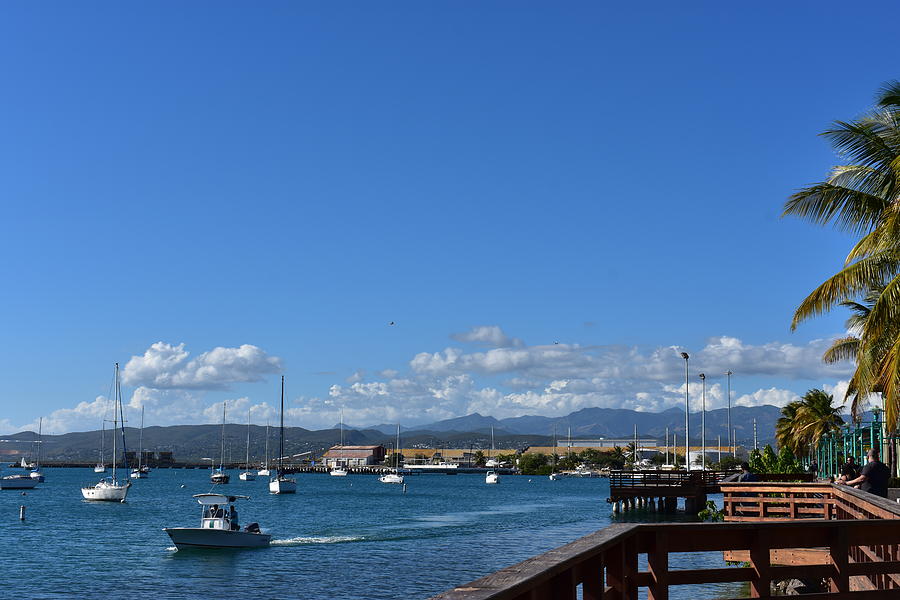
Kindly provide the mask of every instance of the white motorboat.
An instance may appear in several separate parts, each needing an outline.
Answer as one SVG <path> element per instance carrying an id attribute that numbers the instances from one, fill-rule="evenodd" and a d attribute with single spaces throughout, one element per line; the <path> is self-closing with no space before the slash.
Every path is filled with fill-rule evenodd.
<path id="1" fill-rule="evenodd" d="M 36 478 L 33 478 L 27 474 L 16 474 L 0 477 L 0 490 L 11 489 L 32 489 L 36 487 L 39 482 Z"/>
<path id="2" fill-rule="evenodd" d="M 342 467 L 333 467 L 329 472 L 329 476 L 340 477 L 345 477 L 348 475 L 348 471 Z"/>
<path id="3" fill-rule="evenodd" d="M 116 477 L 117 463 L 117 446 L 114 441 L 113 446 L 112 477 L 101 479 L 98 483 L 80 488 L 84 500 L 95 501 L 113 501 L 124 502 L 131 484 L 129 481 L 119 482 Z M 119 366 L 116 362 L 114 383 L 115 389 L 115 399 L 113 407 L 114 423 L 113 431 L 115 432 L 121 420 L 122 428 L 121 435 L 124 455 L 125 434 L 124 429 L 124 417 L 122 412 L 121 393 L 119 378 Z"/>
<path id="4" fill-rule="evenodd" d="M 490 471 L 486 473 L 485 482 L 487 484 L 495 484 L 499 483 L 499 474 L 495 471 Z"/>
<path id="5" fill-rule="evenodd" d="M 280 433 L 278 467 L 276 471 L 276 476 L 270 479 L 269 484 L 269 491 L 273 494 L 289 494 L 296 493 L 297 486 L 296 479 L 285 477 L 283 460 L 285 455 L 284 448 L 284 376 L 282 376 L 281 385 Z"/>
<path id="6" fill-rule="evenodd" d="M 239 474 L 239 479 L 242 481 L 254 481 L 256 477 L 256 474 L 250 470 L 249 457 L 250 435 L 251 425 L 250 416 L 250 412 L 248 409 L 248 417 L 247 440 L 246 449 L 245 466 L 245 470 Z"/>
<path id="7" fill-rule="evenodd" d="M 271 535 L 262 533 L 257 523 L 250 523 L 245 528 L 240 527 L 234 503 L 237 499 L 248 499 L 248 496 L 229 496 L 211 493 L 193 495 L 201 506 L 201 517 L 200 526 L 195 528 L 163 528 L 179 550 L 194 548 L 256 548 L 269 546 Z"/>
<path id="8" fill-rule="evenodd" d="M 391 472 L 383 475 L 379 477 L 379 481 L 383 483 L 392 484 L 404 484 L 404 477 L 396 472 Z"/>
<path id="9" fill-rule="evenodd" d="M 141 422 L 139 438 L 138 464 L 136 468 L 132 469 L 130 476 L 133 479 L 140 479 L 148 477 L 149 469 L 147 466 L 142 464 L 143 453 L 142 440 L 144 421 L 144 408 L 142 405 L 141 418 Z"/>
<path id="10" fill-rule="evenodd" d="M 221 438 L 220 465 L 211 473 L 210 480 L 212 484 L 228 484 L 231 478 L 224 468 L 225 440 L 226 407 L 227 402 L 223 401 L 223 407 L 222 430 Z"/>
<path id="11" fill-rule="evenodd" d="M 95 473 L 105 473 L 106 471 L 106 466 L 103 464 L 98 463 L 93 469 Z"/>
<path id="12" fill-rule="evenodd" d="M 267 468 L 263 468 L 263 469 L 258 470 L 256 474 L 261 477 L 263 477 L 263 476 L 267 477 L 271 475 L 271 471 Z"/>

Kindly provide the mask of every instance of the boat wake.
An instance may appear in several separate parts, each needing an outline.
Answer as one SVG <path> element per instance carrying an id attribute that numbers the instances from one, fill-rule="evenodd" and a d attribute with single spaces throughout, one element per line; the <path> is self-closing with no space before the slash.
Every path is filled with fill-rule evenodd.
<path id="1" fill-rule="evenodd" d="M 312 544 L 328 544 L 352 542 L 365 540 L 367 538 L 360 536 L 313 536 L 309 537 L 298 537 L 281 540 L 275 539 L 271 540 L 270 545 L 277 546 L 292 546 Z"/>

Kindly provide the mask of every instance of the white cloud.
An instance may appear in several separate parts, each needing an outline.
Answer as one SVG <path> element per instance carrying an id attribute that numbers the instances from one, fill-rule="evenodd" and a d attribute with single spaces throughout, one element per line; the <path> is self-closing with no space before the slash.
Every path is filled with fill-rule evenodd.
<path id="1" fill-rule="evenodd" d="M 472 328 L 469 332 L 452 334 L 450 337 L 455 340 L 460 342 L 480 344 L 498 348 L 507 347 L 519 347 L 524 345 L 521 339 L 508 337 L 499 326 L 494 325 L 490 326 L 477 326 Z"/>
<path id="2" fill-rule="evenodd" d="M 330 427 L 337 422 L 343 407 L 345 422 L 356 426 L 383 423 L 419 424 L 476 412 L 499 418 L 535 414 L 558 417 L 582 408 L 605 407 L 652 411 L 684 406 L 684 363 L 677 347 L 589 346 L 562 344 L 526 346 L 497 327 L 481 327 L 454 337 L 476 343 L 502 346 L 468 352 L 458 347 L 415 354 L 405 370 L 388 368 L 368 376 L 363 368 L 317 395 L 288 397 L 285 419 L 289 425 L 310 428 Z M 183 344 L 157 343 L 129 361 L 125 368 L 126 383 L 137 385 L 127 405 L 130 420 L 145 405 L 148 426 L 220 421 L 222 401 L 228 401 L 228 422 L 243 422 L 249 408 L 255 423 L 278 422 L 277 403 L 255 402 L 250 395 L 225 399 L 220 392 L 235 383 L 258 381 L 281 368 L 281 362 L 254 345 L 213 349 L 191 359 Z M 818 339 L 802 345 L 774 341 L 754 346 L 731 336 L 711 337 L 703 347 L 690 351 L 690 393 L 693 410 L 700 409 L 701 385 L 696 376 L 702 371 L 708 373 L 706 396 L 708 410 L 727 406 L 724 371 L 734 370 L 733 402 L 736 406 L 784 405 L 815 385 L 834 392 L 837 400 L 841 398 L 851 366 L 822 364 L 820 356 L 830 342 Z M 45 423 L 45 431 L 59 432 L 97 428 L 108 401 L 103 397 L 52 413 Z M 747 392 L 748 380 L 766 383 L 754 392 Z M 798 390 L 787 389 L 791 379 L 802 382 Z M 264 396 L 271 402 L 278 396 L 268 389 Z"/>
<path id="3" fill-rule="evenodd" d="M 122 378 L 127 385 L 144 386 L 155 389 L 206 390 L 225 390 L 233 383 L 262 381 L 264 375 L 282 371 L 280 358 L 269 356 L 257 346 L 245 344 L 235 348 L 217 347 L 190 360 L 184 343 L 174 345 L 158 341 L 149 347 L 142 356 L 133 356 L 125 366 Z"/>

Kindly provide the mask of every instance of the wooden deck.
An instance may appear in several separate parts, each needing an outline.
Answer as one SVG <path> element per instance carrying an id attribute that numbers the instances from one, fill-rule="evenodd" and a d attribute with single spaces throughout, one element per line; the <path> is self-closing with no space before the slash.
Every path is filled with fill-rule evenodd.
<path id="1" fill-rule="evenodd" d="M 803 595 L 810 600 L 846 598 L 900 598 L 900 505 L 860 491 L 830 484 L 767 484 L 739 483 L 722 485 L 728 523 L 616 524 L 540 555 L 435 596 L 435 600 L 574 600 L 580 592 L 584 600 L 637 600 L 639 588 L 646 588 L 650 600 L 666 600 L 672 585 L 697 585 L 716 582 L 748 582 L 752 598 L 771 598 L 771 582 L 785 579 L 828 580 L 829 592 Z M 679 553 L 704 551 L 731 552 L 749 565 L 703 569 L 672 569 Z M 646 556 L 647 570 L 638 569 L 640 556 Z"/>

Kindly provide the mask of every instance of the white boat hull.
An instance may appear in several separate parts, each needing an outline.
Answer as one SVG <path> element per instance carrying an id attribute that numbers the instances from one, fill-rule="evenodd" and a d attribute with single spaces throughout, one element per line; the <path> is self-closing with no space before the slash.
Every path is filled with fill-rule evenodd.
<path id="1" fill-rule="evenodd" d="M 95 473 L 102 473 L 106 472 L 106 467 L 102 465 L 98 465 L 93 468 Z"/>
<path id="2" fill-rule="evenodd" d="M 148 476 L 145 472 L 136 470 L 135 470 L 131 472 L 130 477 L 133 479 L 137 479 L 148 478 Z"/>
<path id="3" fill-rule="evenodd" d="M 12 476 L 0 478 L 0 489 L 34 489 L 40 481 L 29 476 L 26 476 Z"/>
<path id="4" fill-rule="evenodd" d="M 257 471 L 257 475 L 261 477 L 267 477 L 271 475 L 271 473 L 269 469 L 261 469 Z"/>
<path id="5" fill-rule="evenodd" d="M 210 529 L 196 528 L 165 528 L 164 530 L 170 537 L 175 545 L 179 550 L 189 548 L 250 548 L 267 547 L 270 543 L 271 535 L 267 534 L 209 528 Z"/>
<path id="6" fill-rule="evenodd" d="M 404 480 L 403 476 L 393 473 L 389 473 L 381 476 L 379 479 L 380 482 L 390 484 L 403 484 Z"/>
<path id="7" fill-rule="evenodd" d="M 131 484 L 127 482 L 123 484 L 103 481 L 93 486 L 88 486 L 80 489 L 85 500 L 94 501 L 114 501 L 123 502 L 126 498 L 129 489 Z"/>
<path id="8" fill-rule="evenodd" d="M 337 468 L 333 468 L 329 473 L 331 476 L 336 477 L 345 477 L 349 474 L 346 470 Z"/>
<path id="9" fill-rule="evenodd" d="M 256 475 L 252 472 L 246 471 L 248 472 L 243 472 L 239 474 L 239 479 L 243 481 L 253 481 L 256 479 Z"/>
<path id="10" fill-rule="evenodd" d="M 269 481 L 269 492 L 275 494 L 281 494 L 296 493 L 297 485 L 295 480 L 286 478 L 280 478 Z"/>
<path id="11" fill-rule="evenodd" d="M 485 480 L 486 484 L 497 484 L 499 481 L 499 475 L 496 473 L 491 472 L 486 475 L 486 479 Z"/>
<path id="12" fill-rule="evenodd" d="M 33 479 L 37 480 L 39 482 L 44 482 L 45 480 L 44 476 L 41 471 L 39 471 L 35 470 L 30 472 L 29 476 Z"/>

